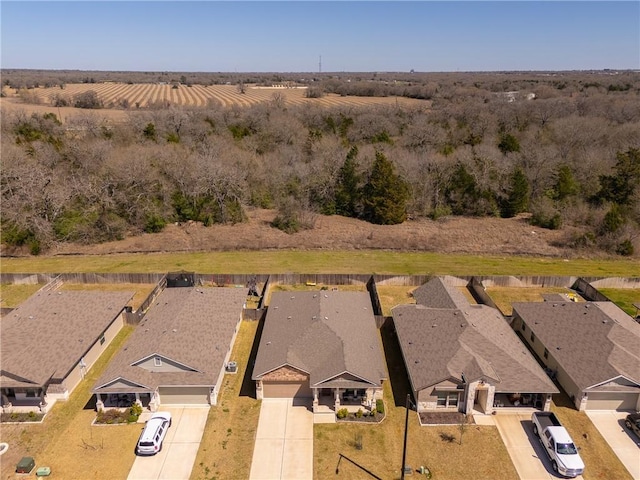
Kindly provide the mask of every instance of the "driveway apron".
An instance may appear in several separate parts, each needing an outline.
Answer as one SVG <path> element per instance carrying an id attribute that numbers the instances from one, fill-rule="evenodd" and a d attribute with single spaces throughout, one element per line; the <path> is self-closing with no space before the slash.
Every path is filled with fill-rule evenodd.
<path id="1" fill-rule="evenodd" d="M 501 414 L 493 416 L 496 425 L 509 454 L 521 480 L 554 480 L 559 477 L 553 474 L 551 463 L 538 438 L 533 432 L 532 423 L 529 414 Z M 575 478 L 581 479 L 582 475 Z"/>
<path id="2" fill-rule="evenodd" d="M 640 441 L 624 425 L 624 420 L 629 412 L 607 411 L 586 411 L 587 415 L 628 471 L 629 471 L 634 479 L 640 480 Z"/>
<path id="3" fill-rule="evenodd" d="M 308 405 L 304 404 L 299 405 L 291 399 L 263 399 L 262 403 L 255 444 L 250 476 L 250 480 L 304 480 L 313 478 L 313 415 Z"/>
<path id="4" fill-rule="evenodd" d="M 209 407 L 165 407 L 162 411 L 169 411 L 172 415 L 172 425 L 169 429 L 163 443 L 162 451 L 154 456 L 136 458 L 128 476 L 128 480 L 188 480 L 197 454 L 206 423 L 209 411 Z"/>

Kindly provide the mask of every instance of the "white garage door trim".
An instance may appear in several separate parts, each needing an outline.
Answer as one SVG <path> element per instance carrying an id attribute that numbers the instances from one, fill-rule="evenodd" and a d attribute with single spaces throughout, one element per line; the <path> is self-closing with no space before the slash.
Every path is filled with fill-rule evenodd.
<path id="1" fill-rule="evenodd" d="M 304 381 L 263 381 L 263 398 L 311 398 L 313 395 L 308 380 Z"/>
<path id="2" fill-rule="evenodd" d="M 208 387 L 160 387 L 159 390 L 161 405 L 208 405 L 210 388 Z"/>
<path id="3" fill-rule="evenodd" d="M 638 400 L 638 394 L 631 392 L 588 392 L 586 410 L 635 410 Z"/>

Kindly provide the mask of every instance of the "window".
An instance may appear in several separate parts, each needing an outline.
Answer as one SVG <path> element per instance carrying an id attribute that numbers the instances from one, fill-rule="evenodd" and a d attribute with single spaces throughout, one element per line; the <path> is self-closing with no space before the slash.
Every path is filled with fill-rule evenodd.
<path id="1" fill-rule="evenodd" d="M 522 321 L 521 329 L 523 332 L 526 331 L 526 323 L 525 325 L 524 321 Z"/>
<path id="2" fill-rule="evenodd" d="M 531 342 L 535 342 L 535 336 L 533 332 L 531 332 L 530 338 Z"/>
<path id="3" fill-rule="evenodd" d="M 547 348 L 544 349 L 544 353 L 543 355 L 545 359 L 548 359 L 549 352 Z"/>
<path id="4" fill-rule="evenodd" d="M 26 397 L 31 398 L 35 398 L 36 396 L 36 391 L 31 389 L 27 389 L 26 392 Z"/>
<path id="5" fill-rule="evenodd" d="M 105 341 L 105 336 L 103 335 L 101 335 L 100 340 L 100 345 L 103 345 L 104 344 L 106 340 Z"/>
<path id="6" fill-rule="evenodd" d="M 437 397 L 437 408 L 450 408 L 458 406 L 459 398 L 459 392 L 438 392 Z"/>
<path id="7" fill-rule="evenodd" d="M 162 359 L 159 357 L 154 357 L 154 366 L 158 366 L 156 367 L 162 366 Z"/>

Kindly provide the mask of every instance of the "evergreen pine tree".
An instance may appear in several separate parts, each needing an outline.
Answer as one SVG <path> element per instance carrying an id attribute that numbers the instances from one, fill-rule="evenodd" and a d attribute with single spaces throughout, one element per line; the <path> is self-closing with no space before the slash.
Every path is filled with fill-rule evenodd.
<path id="1" fill-rule="evenodd" d="M 371 169 L 368 181 L 363 188 L 363 216 L 365 220 L 375 224 L 398 224 L 406 221 L 406 205 L 409 195 L 408 185 L 399 175 L 395 174 L 393 165 L 382 152 L 376 152 L 375 159 Z"/>

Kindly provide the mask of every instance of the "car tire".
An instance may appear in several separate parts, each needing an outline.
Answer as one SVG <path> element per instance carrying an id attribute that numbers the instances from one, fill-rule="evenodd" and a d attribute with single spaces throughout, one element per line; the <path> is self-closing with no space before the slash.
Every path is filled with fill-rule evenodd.
<path id="1" fill-rule="evenodd" d="M 534 424 L 533 427 L 533 433 L 537 436 L 539 437 L 539 433 L 538 430 L 537 425 Z"/>
<path id="2" fill-rule="evenodd" d="M 554 472 L 554 473 L 558 474 L 558 466 L 556 461 L 552 461 L 552 468 Z"/>

